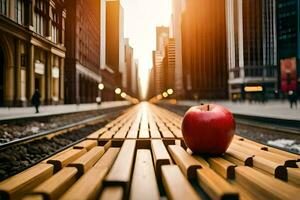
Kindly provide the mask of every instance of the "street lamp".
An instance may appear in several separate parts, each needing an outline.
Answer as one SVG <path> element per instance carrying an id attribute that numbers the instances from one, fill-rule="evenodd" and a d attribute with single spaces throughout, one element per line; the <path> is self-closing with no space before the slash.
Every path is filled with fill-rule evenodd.
<path id="1" fill-rule="evenodd" d="M 116 88 L 115 91 L 116 94 L 121 94 L 121 92 L 122 92 L 120 88 Z"/>
<path id="2" fill-rule="evenodd" d="M 104 84 L 103 83 L 99 83 L 98 86 L 99 90 L 103 90 L 104 88 Z"/>
<path id="3" fill-rule="evenodd" d="M 170 95 L 172 95 L 174 91 L 173 92 L 173 88 L 172 90 L 171 88 L 167 90 L 167 93 Z"/>
<path id="4" fill-rule="evenodd" d="M 122 98 L 124 98 L 128 95 L 124 92 L 122 92 L 121 95 Z"/>
<path id="5" fill-rule="evenodd" d="M 168 93 L 167 92 L 163 92 L 163 94 L 162 94 L 164 98 L 168 97 Z"/>

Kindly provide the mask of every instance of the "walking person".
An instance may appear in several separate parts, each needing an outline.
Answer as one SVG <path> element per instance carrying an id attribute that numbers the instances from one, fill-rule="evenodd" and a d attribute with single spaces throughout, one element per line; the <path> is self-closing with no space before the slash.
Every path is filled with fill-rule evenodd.
<path id="1" fill-rule="evenodd" d="M 31 102 L 33 106 L 34 104 L 35 110 L 36 108 L 36 113 L 40 113 L 39 112 L 40 101 L 41 95 L 38 89 L 36 89 L 32 97 Z"/>
<path id="2" fill-rule="evenodd" d="M 294 103 L 296 108 L 297 108 L 297 102 L 298 98 L 297 93 L 291 90 L 289 91 L 288 92 L 288 99 L 290 103 L 290 107 L 292 110 Z"/>

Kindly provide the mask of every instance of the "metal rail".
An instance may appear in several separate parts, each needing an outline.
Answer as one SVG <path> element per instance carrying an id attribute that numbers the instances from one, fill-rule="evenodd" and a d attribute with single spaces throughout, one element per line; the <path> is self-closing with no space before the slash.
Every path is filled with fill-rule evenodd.
<path id="1" fill-rule="evenodd" d="M 43 131 L 39 133 L 25 137 L 13 140 L 2 144 L 0 144 L 0 150 L 1 150 L 20 144 L 28 143 L 29 142 L 47 137 L 51 136 L 58 135 L 68 132 L 68 130 L 73 129 L 73 130 L 79 128 L 84 127 L 87 125 L 97 121 L 102 120 L 111 116 L 121 111 L 112 111 L 112 112 L 95 117 L 90 118 L 82 121 L 70 124 L 47 131 Z"/>

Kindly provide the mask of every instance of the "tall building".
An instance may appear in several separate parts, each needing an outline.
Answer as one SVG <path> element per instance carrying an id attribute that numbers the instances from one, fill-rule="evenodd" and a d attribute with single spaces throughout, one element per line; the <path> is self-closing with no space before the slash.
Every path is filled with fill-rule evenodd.
<path id="1" fill-rule="evenodd" d="M 29 105 L 31 97 L 36 89 L 40 90 L 42 104 L 63 103 L 64 99 L 64 80 L 65 40 L 65 25 L 66 11 L 64 7 L 64 1 L 60 0 L 43 0 L 35 1 L 13 0 L 1 0 L 0 3 L 0 106 L 22 106 Z"/>
<path id="2" fill-rule="evenodd" d="M 134 66 L 133 49 L 129 44 L 129 40 L 127 37 L 125 40 L 125 63 L 126 69 L 124 73 L 122 73 L 122 77 L 123 83 L 124 81 L 123 87 L 126 91 L 128 93 L 132 95 L 132 85 L 134 80 L 132 79 L 132 75 L 134 71 Z"/>
<path id="3" fill-rule="evenodd" d="M 183 76 L 184 86 L 186 93 L 186 97 L 190 99 L 223 99 L 228 97 L 228 74 L 226 58 L 226 32 L 225 9 L 225 0 L 187 0 L 185 12 L 183 13 L 182 20 L 182 56 Z"/>
<path id="4" fill-rule="evenodd" d="M 106 0 L 106 51 L 105 56 L 106 54 L 106 68 L 110 68 L 113 72 L 115 81 L 115 87 L 123 87 L 122 81 L 122 77 L 121 73 L 125 71 L 125 67 L 124 34 L 124 22 L 123 9 L 121 5 L 119 0 Z"/>
<path id="5" fill-rule="evenodd" d="M 182 37 L 181 33 L 182 15 L 183 11 L 184 13 L 185 5 L 185 0 L 172 0 L 172 9 L 173 13 L 172 18 L 172 32 L 171 37 L 174 38 L 175 46 L 175 79 L 174 84 L 175 94 L 178 99 L 183 98 L 185 94 L 184 92 L 183 83 L 183 76 L 182 55 L 182 41 L 181 43 Z"/>
<path id="6" fill-rule="evenodd" d="M 231 99 L 259 99 L 272 98 L 276 94 L 278 86 L 277 75 L 277 61 L 276 52 L 277 48 L 276 35 L 276 11 L 275 6 L 276 0 L 245 0 L 241 1 L 235 0 L 226 0 L 226 7 L 227 31 L 228 56 L 229 78 L 229 93 Z"/>
<path id="7" fill-rule="evenodd" d="M 95 102 L 95 100 L 98 95 L 98 85 L 101 81 L 100 70 L 100 4 L 99 0 L 92 0 L 85 2 L 79 0 L 75 1 L 64 1 L 68 12 L 68 16 L 66 22 L 66 33 L 68 37 L 66 37 L 66 50 L 67 48 L 66 57 L 66 103 L 82 103 Z"/>
<path id="8" fill-rule="evenodd" d="M 164 59 L 166 55 L 166 48 L 168 44 L 169 38 L 169 27 L 165 27 L 161 26 L 163 27 L 157 27 L 156 30 L 156 50 L 152 52 L 154 53 L 152 54 L 153 62 L 153 82 L 150 82 L 150 84 L 154 84 L 152 85 L 154 86 L 149 88 L 149 95 L 150 93 L 156 95 L 157 95 L 164 91 L 165 89 L 165 78 Z M 154 91 L 150 91 L 151 88 Z"/>
<path id="9" fill-rule="evenodd" d="M 276 0 L 277 16 L 277 34 L 278 48 L 277 52 L 278 58 L 278 63 L 280 66 L 280 76 L 279 76 L 281 84 L 280 89 L 285 94 L 290 90 L 294 91 L 298 90 L 298 96 L 300 96 L 300 23 L 300 4 L 299 0 Z"/>
<path id="10" fill-rule="evenodd" d="M 165 91 L 170 88 L 174 90 L 175 88 L 175 94 L 177 93 L 176 86 L 176 78 L 179 78 L 177 77 L 176 76 L 176 54 L 175 39 L 173 38 L 169 38 L 168 42 L 165 48 L 164 67 L 164 80 L 165 84 L 164 87 L 164 91 Z"/>

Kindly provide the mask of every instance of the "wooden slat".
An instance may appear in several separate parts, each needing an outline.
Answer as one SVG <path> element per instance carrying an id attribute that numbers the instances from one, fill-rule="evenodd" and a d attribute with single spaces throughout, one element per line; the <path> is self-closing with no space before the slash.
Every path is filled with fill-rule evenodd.
<path id="1" fill-rule="evenodd" d="M 35 187 L 51 176 L 52 176 L 54 169 L 53 165 L 41 163 L 34 166 L 12 177 L 7 179 L 0 183 L 0 193 L 7 197 L 7 198 L 14 199 L 18 199 L 28 191 Z"/>
<path id="2" fill-rule="evenodd" d="M 77 168 L 73 167 L 65 167 L 57 173 L 47 180 L 33 190 L 33 194 L 42 194 L 45 199 L 57 199 L 77 180 L 78 176 L 77 174 L 78 172 Z"/>
<path id="3" fill-rule="evenodd" d="M 239 199 L 238 193 L 233 187 L 214 171 L 212 169 L 208 168 L 197 169 L 198 182 L 205 192 L 209 195 L 211 199 L 216 200 L 226 199 L 237 200 Z"/>
<path id="4" fill-rule="evenodd" d="M 175 137 L 170 130 L 161 130 L 161 135 L 162 133 L 163 138 L 169 138 L 170 139 L 175 138 Z"/>
<path id="5" fill-rule="evenodd" d="M 80 174 L 82 174 L 84 173 L 94 165 L 100 158 L 104 153 L 104 147 L 96 146 L 98 147 L 95 147 L 79 158 L 68 165 L 68 166 L 75 167 L 77 168 Z"/>
<path id="6" fill-rule="evenodd" d="M 172 163 L 172 162 L 171 158 L 166 149 L 164 145 L 163 141 L 159 140 L 151 140 L 151 146 L 154 163 L 156 174 L 159 179 L 161 178 L 161 166 L 163 165 L 167 165 Z"/>
<path id="7" fill-rule="evenodd" d="M 43 196 L 40 194 L 33 194 L 29 195 L 26 195 L 26 196 L 21 199 L 23 200 L 44 200 Z"/>
<path id="8" fill-rule="evenodd" d="M 103 133 L 99 138 L 99 140 L 107 140 L 113 138 L 113 137 L 115 133 L 116 132 L 109 131 L 107 131 Z"/>
<path id="9" fill-rule="evenodd" d="M 108 168 L 97 167 L 93 167 L 76 182 L 60 199 L 63 200 L 84 200 L 95 199 L 99 194 L 100 190 L 102 186 L 102 182 L 104 178 L 108 171 Z"/>
<path id="10" fill-rule="evenodd" d="M 151 154 L 150 150 L 138 150 L 136 156 L 135 164 L 133 174 L 131 188 L 130 195 L 130 199 L 133 200 L 147 199 L 152 200 L 159 200 L 160 198 L 158 187 L 156 180 Z"/>
<path id="11" fill-rule="evenodd" d="M 224 178 L 227 179 L 234 179 L 234 169 L 236 166 L 236 165 L 220 157 L 215 157 L 217 158 L 208 158 L 208 162 L 209 162 L 211 168 Z"/>
<path id="12" fill-rule="evenodd" d="M 151 138 L 155 139 L 156 138 L 161 138 L 160 132 L 157 130 L 155 130 L 151 129 L 150 132 Z"/>
<path id="13" fill-rule="evenodd" d="M 283 180 L 287 180 L 287 169 L 282 164 L 272 161 L 260 156 L 254 156 L 253 159 L 253 167 L 263 170 L 273 175 L 277 178 L 279 178 Z"/>
<path id="14" fill-rule="evenodd" d="M 121 139 L 127 138 L 126 137 L 128 130 L 121 130 L 117 132 L 114 136 L 114 138 Z"/>
<path id="15" fill-rule="evenodd" d="M 119 186 L 109 186 L 105 188 L 104 187 L 102 194 L 100 196 L 99 200 L 121 200 L 123 199 L 124 191 L 123 187 Z"/>
<path id="16" fill-rule="evenodd" d="M 47 160 L 47 163 L 55 165 L 54 166 L 54 171 L 56 172 L 58 171 L 73 161 L 77 159 L 81 156 L 87 152 L 87 150 L 85 149 L 71 149 L 61 154 L 54 156 Z"/>
<path id="17" fill-rule="evenodd" d="M 150 136 L 149 131 L 145 129 L 140 129 L 139 134 L 139 138 L 149 138 Z"/>
<path id="18" fill-rule="evenodd" d="M 87 136 L 87 139 L 93 139 L 97 140 L 101 134 L 103 134 L 106 130 L 107 132 L 107 128 L 104 127 Z"/>
<path id="19" fill-rule="evenodd" d="M 132 171 L 135 152 L 136 142 L 135 140 L 125 140 L 123 144 L 119 153 L 114 163 L 112 168 L 107 176 L 105 180 L 105 184 L 108 185 L 118 185 L 123 186 L 126 190 L 128 189 Z"/>
<path id="20" fill-rule="evenodd" d="M 127 135 L 127 138 L 133 138 L 133 139 L 137 138 L 138 134 L 138 130 L 134 130 L 130 129 Z"/>
<path id="21" fill-rule="evenodd" d="M 85 148 L 88 152 L 90 150 L 94 147 L 97 146 L 97 141 L 95 140 L 85 140 L 81 142 L 75 145 L 74 144 L 74 149 L 81 149 Z"/>
<path id="22" fill-rule="evenodd" d="M 163 166 L 162 167 L 162 178 L 164 187 L 168 197 L 168 199 L 177 200 L 187 199 L 190 200 L 196 200 L 200 199 L 200 198 L 195 191 L 188 181 L 181 172 L 178 166 L 174 165 L 165 165 Z"/>
<path id="23" fill-rule="evenodd" d="M 113 148 L 109 148 L 102 157 L 98 160 L 94 166 L 95 167 L 100 167 L 104 168 L 105 167 L 110 168 L 114 162 L 120 150 L 120 148 L 115 148 L 111 147 Z"/>
<path id="24" fill-rule="evenodd" d="M 251 191 L 251 192 L 256 194 L 257 199 L 275 199 L 290 200 L 294 200 L 298 198 L 300 193 L 300 189 L 288 184 L 287 183 L 264 174 L 257 171 L 249 167 L 245 166 L 239 166 L 235 168 L 235 175 L 237 183 L 241 184 L 244 187 Z"/>
<path id="25" fill-rule="evenodd" d="M 196 173 L 197 169 L 201 168 L 201 166 L 199 162 L 184 150 L 181 146 L 177 145 L 169 145 L 168 148 L 172 157 L 176 163 L 180 168 L 183 173 L 188 179 L 192 180 L 197 178 L 197 174 Z"/>
<path id="26" fill-rule="evenodd" d="M 288 174 L 288 181 L 294 184 L 295 184 L 300 187 L 300 169 L 298 168 L 287 168 Z"/>
<path id="27" fill-rule="evenodd" d="M 243 162 L 245 166 L 252 166 L 253 164 L 253 156 L 255 156 L 250 154 L 250 155 L 236 149 L 232 148 L 232 146 L 230 146 L 227 150 L 224 157 L 228 160 L 233 160 L 230 157 L 230 156 Z"/>

